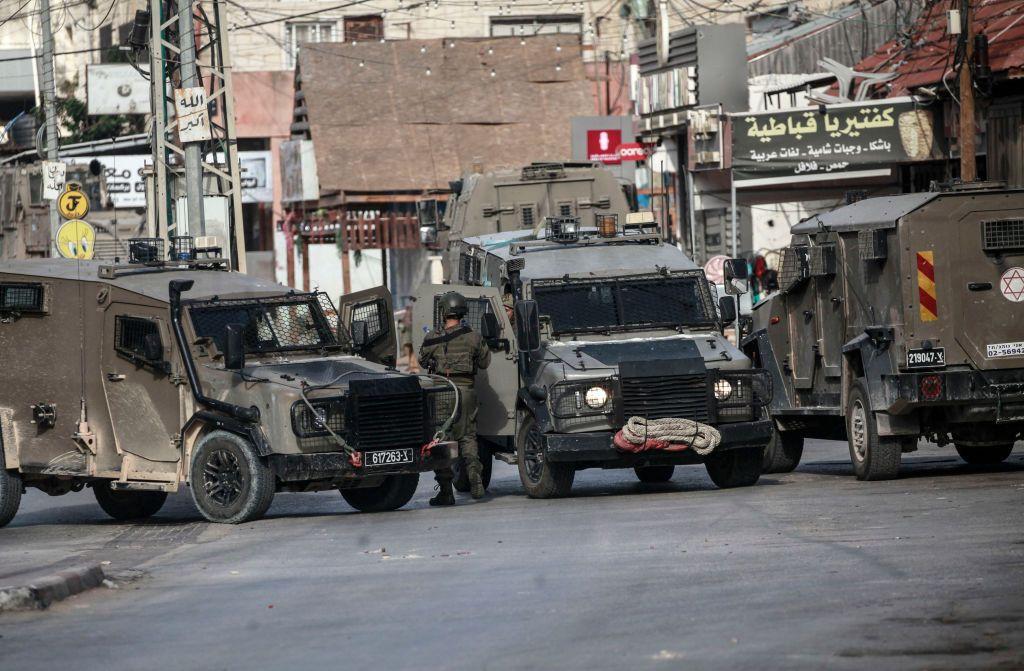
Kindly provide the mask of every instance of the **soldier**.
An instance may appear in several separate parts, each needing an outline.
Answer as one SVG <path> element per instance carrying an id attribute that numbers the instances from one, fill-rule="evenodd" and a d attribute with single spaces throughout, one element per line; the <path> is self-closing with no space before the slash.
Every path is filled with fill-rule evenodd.
<path id="1" fill-rule="evenodd" d="M 455 292 L 449 292 L 440 297 L 440 302 L 444 324 L 423 341 L 420 351 L 420 361 L 428 370 L 446 376 L 459 387 L 461 409 L 459 417 L 452 430 L 452 438 L 458 440 L 460 450 L 470 482 L 472 498 L 479 499 L 483 497 L 482 465 L 479 458 L 476 434 L 477 401 L 474 386 L 476 370 L 487 368 L 490 363 L 490 352 L 478 334 L 461 322 L 468 310 L 465 297 Z M 439 492 L 429 503 L 435 506 L 455 504 L 452 484 L 453 473 L 450 467 L 434 472 Z"/>

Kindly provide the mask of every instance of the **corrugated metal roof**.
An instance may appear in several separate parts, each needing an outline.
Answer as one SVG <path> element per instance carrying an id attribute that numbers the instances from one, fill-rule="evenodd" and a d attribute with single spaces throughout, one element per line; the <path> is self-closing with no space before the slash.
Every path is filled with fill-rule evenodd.
<path id="1" fill-rule="evenodd" d="M 410 191 L 448 188 L 447 180 L 470 169 L 476 156 L 493 166 L 516 166 L 570 155 L 570 118 L 594 112 L 577 36 L 545 35 L 524 38 L 489 38 L 310 44 L 300 48 L 299 65 L 312 138 L 315 143 L 320 191 L 377 192 Z"/>
<path id="2" fill-rule="evenodd" d="M 889 84 L 887 96 L 902 96 L 919 87 L 940 84 L 944 73 L 950 72 L 956 37 L 948 34 L 946 12 L 952 8 L 959 8 L 959 2 L 941 0 L 928 8 L 912 29 L 910 40 L 891 40 L 877 49 L 875 53 L 859 62 L 853 69 L 864 72 L 899 72 L 899 76 Z M 1024 0 L 981 0 L 976 2 L 973 11 L 973 24 L 975 33 L 988 35 L 990 65 L 993 73 L 1014 77 L 1024 76 Z"/>

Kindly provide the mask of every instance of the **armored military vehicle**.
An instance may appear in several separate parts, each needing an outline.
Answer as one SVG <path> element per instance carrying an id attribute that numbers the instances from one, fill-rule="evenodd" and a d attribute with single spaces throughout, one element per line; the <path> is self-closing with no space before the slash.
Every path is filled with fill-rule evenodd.
<path id="1" fill-rule="evenodd" d="M 549 217 L 540 232 L 521 230 L 467 237 L 456 243 L 452 283 L 422 287 L 414 305 L 413 328 L 416 345 L 441 322 L 437 299 L 447 291 L 458 291 L 469 299 L 467 321 L 492 347 L 491 365 L 476 375 L 479 408 L 477 432 L 486 474 L 491 455 L 517 466 L 527 495 L 542 498 L 568 495 L 577 470 L 588 468 L 632 468 L 643 483 L 670 480 L 676 465 L 704 463 L 711 478 L 720 487 L 753 485 L 761 473 L 762 448 L 771 436 L 771 426 L 764 409 L 770 397 L 770 378 L 721 335 L 722 325 L 736 318 L 733 296 L 724 296 L 720 305 L 703 271 L 675 247 L 663 242 L 649 213 L 636 213 L 623 222 L 601 216 L 601 227 L 581 227 L 579 217 Z M 633 417 L 642 421 L 667 419 L 694 420 L 721 434 L 721 443 L 705 456 L 694 449 L 630 451 L 613 442 Z"/>
<path id="2" fill-rule="evenodd" d="M 809 219 L 794 227 L 791 245 L 783 251 L 779 274 L 780 294 L 754 307 L 754 331 L 744 341 L 744 350 L 773 376 L 775 392 L 771 406 L 776 432 L 765 460 L 770 471 L 792 470 L 799 463 L 805 437 L 847 438 L 856 476 L 864 481 L 897 477 L 902 453 L 915 450 L 922 436 L 941 445 L 951 443 L 968 463 L 998 463 L 1008 456 L 1024 428 L 1024 191 L 965 186 L 954 190 L 872 198 Z"/>
<path id="3" fill-rule="evenodd" d="M 168 494 L 188 484 L 198 510 L 210 521 L 236 523 L 257 519 L 268 509 L 275 492 L 339 489 L 349 503 L 361 511 L 392 510 L 406 504 L 415 492 L 419 473 L 449 463 L 458 448 L 448 441 L 434 442 L 436 432 L 454 412 L 458 393 L 442 378 L 407 376 L 373 362 L 394 350 L 389 298 L 382 289 L 346 299 L 339 314 L 324 293 L 301 293 L 222 269 L 216 261 L 153 262 L 150 245 L 138 244 L 145 262 L 106 266 L 91 261 L 41 260 L 0 263 L 0 503 L 0 527 L 14 517 L 24 487 L 35 487 L 55 496 L 91 486 L 101 507 L 117 520 L 155 515 Z"/>
<path id="4" fill-rule="evenodd" d="M 450 183 L 451 195 L 441 218 L 437 200 L 420 201 L 417 205 L 421 229 L 421 239 L 445 251 L 445 281 L 452 279 L 449 272 L 458 258 L 457 243 L 465 238 L 501 232 L 526 229 L 536 231 L 548 217 L 579 217 L 589 221 L 597 214 L 609 214 L 624 222 L 627 213 L 636 209 L 636 192 L 632 184 L 621 184 L 612 172 L 598 163 L 547 162 L 534 163 L 518 169 L 503 169 L 486 172 L 471 172 Z"/>

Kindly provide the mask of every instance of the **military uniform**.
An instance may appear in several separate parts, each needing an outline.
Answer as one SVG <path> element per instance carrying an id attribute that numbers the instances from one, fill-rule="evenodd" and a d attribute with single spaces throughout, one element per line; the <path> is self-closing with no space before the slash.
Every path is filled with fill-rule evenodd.
<path id="1" fill-rule="evenodd" d="M 482 466 L 479 456 L 476 433 L 477 401 L 474 387 L 476 371 L 489 367 L 491 354 L 480 335 L 464 324 L 450 329 L 436 329 L 423 342 L 419 354 L 420 362 L 432 372 L 446 376 L 460 389 L 460 414 L 452 428 L 452 438 L 457 441 L 471 483 L 480 483 L 478 491 L 482 496 Z M 450 488 L 454 475 L 450 466 L 435 472 L 435 478 L 442 489 Z"/>

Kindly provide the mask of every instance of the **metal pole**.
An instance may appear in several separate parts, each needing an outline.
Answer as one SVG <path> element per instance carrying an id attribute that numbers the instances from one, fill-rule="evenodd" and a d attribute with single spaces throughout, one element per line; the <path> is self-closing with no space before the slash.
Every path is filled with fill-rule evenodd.
<path id="1" fill-rule="evenodd" d="M 206 234 L 203 207 L 203 176 L 201 144 L 197 142 L 192 142 L 185 145 L 185 177 L 187 212 L 187 221 L 182 234 L 202 236 Z M 202 86 L 202 82 L 197 72 L 195 34 L 192 0 L 178 0 L 180 4 L 178 9 L 181 87 L 186 88 Z"/>
<path id="2" fill-rule="evenodd" d="M 731 255 L 732 258 L 737 258 L 738 254 L 738 226 L 737 195 L 734 171 L 730 168 L 730 205 L 732 238 Z M 740 342 L 740 295 L 735 295 L 736 311 L 736 318 L 734 326 L 737 347 Z"/>
<path id="3" fill-rule="evenodd" d="M 687 167 L 684 167 L 685 171 L 688 211 L 689 215 L 690 241 L 690 257 L 697 263 L 696 244 L 695 198 L 693 174 Z"/>
<path id="4" fill-rule="evenodd" d="M 973 86 L 973 76 L 974 36 L 971 0 L 962 0 L 962 21 L 964 25 L 961 39 L 965 40 L 963 61 L 961 65 L 959 81 L 960 97 L 960 146 L 961 180 L 967 182 L 976 181 L 975 112 L 975 104 Z"/>
<path id="5" fill-rule="evenodd" d="M 54 162 L 58 157 L 58 142 L 55 97 L 55 86 L 53 46 L 53 39 L 51 28 L 49 0 L 40 0 L 39 7 L 42 36 L 42 53 L 40 57 L 39 66 L 42 90 L 41 95 L 45 115 L 46 159 Z M 60 219 L 56 200 L 49 203 L 50 234 L 50 256 L 57 256 L 56 242 Z"/>

